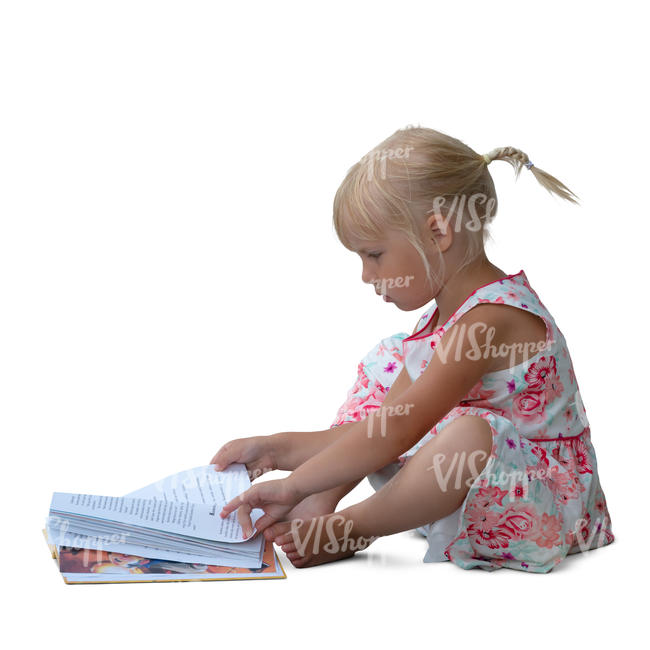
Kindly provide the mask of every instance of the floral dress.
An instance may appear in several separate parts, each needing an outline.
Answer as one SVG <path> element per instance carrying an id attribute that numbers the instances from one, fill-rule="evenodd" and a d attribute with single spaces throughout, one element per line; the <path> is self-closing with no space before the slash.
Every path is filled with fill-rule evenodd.
<path id="1" fill-rule="evenodd" d="M 421 316 L 415 334 L 399 333 L 381 340 L 358 364 L 357 378 L 331 427 L 363 419 L 379 406 L 404 365 L 412 381 L 416 381 L 431 359 L 442 336 L 468 310 L 481 303 L 505 304 L 532 312 L 544 319 L 547 329 L 546 346 L 520 364 L 485 374 L 460 402 L 400 458 L 367 477 L 377 491 L 423 446 L 447 425 L 460 415 L 476 415 L 488 421 L 492 432 L 492 451 L 484 469 L 474 480 L 461 506 L 449 516 L 416 529 L 427 537 L 428 549 L 423 562 L 450 561 L 465 569 L 477 567 L 489 570 L 503 567 L 546 574 L 569 554 L 605 546 L 614 540 L 605 496 L 601 487 L 591 431 L 564 337 L 522 270 L 474 290 L 445 324 L 427 333 L 438 309 L 431 307 Z"/>

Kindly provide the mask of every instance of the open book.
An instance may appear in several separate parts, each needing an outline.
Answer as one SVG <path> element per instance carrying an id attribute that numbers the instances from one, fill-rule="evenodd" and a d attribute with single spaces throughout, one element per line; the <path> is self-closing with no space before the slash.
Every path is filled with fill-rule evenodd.
<path id="1" fill-rule="evenodd" d="M 250 481 L 244 464 L 235 463 L 219 473 L 211 465 L 194 468 L 171 476 L 121 497 L 68 493 L 54 493 L 46 526 L 46 536 L 66 581 L 80 582 L 83 573 L 93 573 L 100 578 L 86 580 L 92 582 L 106 581 L 97 572 L 110 572 L 107 557 L 116 566 L 130 558 L 137 569 L 156 561 L 156 573 L 165 565 L 166 575 L 172 574 L 174 580 L 191 579 L 216 579 L 197 575 L 206 571 L 212 576 L 220 572 L 214 569 L 230 568 L 241 572 L 231 577 L 269 577 L 286 577 L 271 544 L 266 544 L 263 536 L 255 533 L 245 539 L 235 511 L 222 519 L 219 514 L 224 504 L 248 488 Z M 93 550 L 93 559 L 100 558 L 91 572 L 65 571 L 65 565 L 80 567 L 70 555 L 77 555 L 80 549 Z M 253 525 L 264 512 L 255 508 L 250 514 Z M 153 578 L 150 573 L 133 582 Z M 173 572 L 174 563 L 179 572 L 186 569 L 185 574 Z M 88 551 L 82 557 L 89 558 Z"/>

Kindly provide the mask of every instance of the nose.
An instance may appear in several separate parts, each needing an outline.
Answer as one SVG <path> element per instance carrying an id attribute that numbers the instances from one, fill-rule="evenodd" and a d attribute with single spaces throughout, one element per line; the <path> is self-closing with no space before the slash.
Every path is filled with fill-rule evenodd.
<path id="1" fill-rule="evenodd" d="M 374 284 L 374 280 L 372 276 L 364 264 L 363 268 L 362 269 L 362 277 L 361 275 L 362 282 L 369 284 Z"/>
<path id="2" fill-rule="evenodd" d="M 367 283 L 371 283 L 372 279 L 372 276 L 369 270 L 370 266 L 367 261 L 364 257 L 360 255 L 362 267 L 362 272 L 361 276 L 362 282 Z"/>

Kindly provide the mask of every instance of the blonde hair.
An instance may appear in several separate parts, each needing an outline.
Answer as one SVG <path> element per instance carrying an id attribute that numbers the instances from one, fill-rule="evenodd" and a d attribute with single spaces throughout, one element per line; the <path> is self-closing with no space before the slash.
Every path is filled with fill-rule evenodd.
<path id="1" fill-rule="evenodd" d="M 333 221 L 338 238 L 347 249 L 354 250 L 347 236 L 348 232 L 363 240 L 380 239 L 387 229 L 402 231 L 423 260 L 429 282 L 431 282 L 431 269 L 423 247 L 422 230 L 427 216 L 434 212 L 448 220 L 455 210 L 457 221 L 466 226 L 473 222 L 473 228 L 464 227 L 467 245 L 464 258 L 455 274 L 483 253 L 485 243 L 490 235 L 487 227 L 496 214 L 498 205 L 494 184 L 486 165 L 493 160 L 503 160 L 513 165 L 516 180 L 524 165 L 530 169 L 537 181 L 551 193 L 574 203 L 578 197 L 557 179 L 531 163 L 526 153 L 513 147 L 501 147 L 481 156 L 458 139 L 428 128 L 410 126 L 398 130 L 370 151 L 349 169 L 334 198 Z M 476 198 L 482 201 L 482 209 L 476 210 Z M 444 265 L 442 253 L 438 248 L 442 269 Z M 468 195 L 473 198 L 468 205 L 465 200 Z"/>

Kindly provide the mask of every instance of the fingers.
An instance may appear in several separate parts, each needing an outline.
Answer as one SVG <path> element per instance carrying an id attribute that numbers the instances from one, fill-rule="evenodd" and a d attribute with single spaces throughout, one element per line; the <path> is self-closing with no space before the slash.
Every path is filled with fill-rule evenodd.
<path id="1" fill-rule="evenodd" d="M 223 506 L 220 516 L 224 518 L 232 512 L 240 507 L 245 502 L 245 498 L 248 491 L 246 491 L 234 498 Z"/>
<path id="2" fill-rule="evenodd" d="M 238 450 L 237 440 L 233 441 L 229 441 L 222 446 L 213 457 L 210 463 L 215 465 L 215 470 L 220 471 L 224 469 L 233 462 L 237 461 L 239 453 Z"/>
<path id="3" fill-rule="evenodd" d="M 255 527 L 258 532 L 262 532 L 276 522 L 278 519 L 273 517 L 268 514 L 264 514 L 255 522 Z"/>
<path id="4" fill-rule="evenodd" d="M 275 542 L 279 537 L 291 530 L 293 521 L 297 521 L 297 525 L 301 525 L 304 521 L 301 519 L 295 519 L 290 521 L 277 521 L 272 525 L 264 528 L 264 535 L 265 539 Z"/>
<path id="5" fill-rule="evenodd" d="M 275 520 L 282 516 L 292 509 L 294 503 L 286 504 L 287 498 L 284 492 L 283 480 L 266 481 L 252 486 L 229 502 L 225 504 L 220 514 L 221 518 L 225 517 L 244 503 L 248 504 L 252 508 L 263 508 L 268 515 L 270 507 Z"/>
<path id="6" fill-rule="evenodd" d="M 238 508 L 237 513 L 238 522 L 242 528 L 244 538 L 248 537 L 252 534 L 253 530 L 253 526 L 250 515 L 251 509 L 250 505 L 244 504 Z"/>
<path id="7" fill-rule="evenodd" d="M 249 477 L 251 483 L 261 476 L 270 471 L 272 471 L 270 467 L 266 467 L 264 463 L 255 462 L 253 463 L 249 463 L 246 465 Z"/>
<path id="8" fill-rule="evenodd" d="M 260 492 L 259 485 L 251 487 L 247 490 L 243 492 L 224 505 L 220 515 L 223 518 L 244 504 L 247 504 L 251 509 L 260 506 L 263 500 Z"/>

